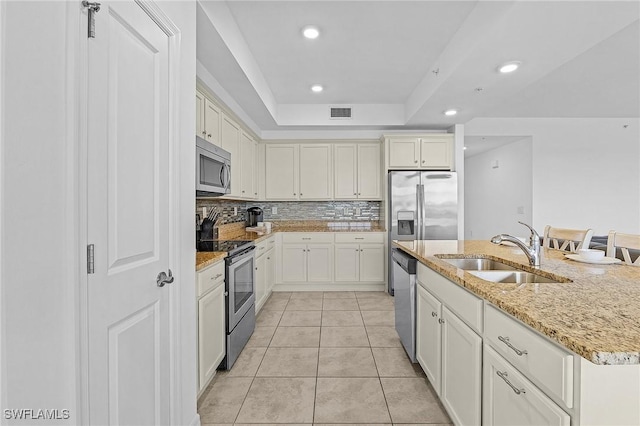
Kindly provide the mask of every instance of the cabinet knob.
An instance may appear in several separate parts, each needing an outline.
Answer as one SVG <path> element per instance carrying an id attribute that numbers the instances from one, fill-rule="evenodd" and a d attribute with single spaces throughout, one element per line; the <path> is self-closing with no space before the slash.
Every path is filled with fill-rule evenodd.
<path id="1" fill-rule="evenodd" d="M 243 193 L 245 193 L 244 189 L 242 192 Z"/>
<path id="2" fill-rule="evenodd" d="M 361 193 L 358 193 L 358 195 L 361 195 Z"/>
<path id="3" fill-rule="evenodd" d="M 358 194 L 354 192 L 353 195 L 357 195 Z"/>
<path id="4" fill-rule="evenodd" d="M 418 161 L 416 160 L 414 160 L 414 163 L 418 163 Z"/>
<path id="5" fill-rule="evenodd" d="M 434 311 L 433 310 L 431 314 L 432 316 L 433 317 L 437 317 L 437 313 Z"/>
<path id="6" fill-rule="evenodd" d="M 270 257 L 267 257 L 267 260 L 270 260 Z"/>
<path id="7" fill-rule="evenodd" d="M 443 324 L 446 322 L 441 318 L 439 320 L 438 318 L 438 322 L 441 324 Z"/>
<path id="8" fill-rule="evenodd" d="M 204 135 L 206 135 L 206 131 L 203 130 L 202 133 Z"/>
<path id="9" fill-rule="evenodd" d="M 211 134 L 206 135 L 210 138 L 211 136 Z"/>
<path id="10" fill-rule="evenodd" d="M 294 196 L 296 196 L 296 193 L 293 193 Z"/>
<path id="11" fill-rule="evenodd" d="M 356 252 L 360 251 L 358 250 L 360 249 L 355 249 Z"/>

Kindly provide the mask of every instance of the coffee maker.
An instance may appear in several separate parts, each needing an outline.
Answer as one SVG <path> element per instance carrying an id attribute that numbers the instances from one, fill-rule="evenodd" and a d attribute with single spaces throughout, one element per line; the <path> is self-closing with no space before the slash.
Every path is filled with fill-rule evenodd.
<path id="1" fill-rule="evenodd" d="M 263 220 L 263 211 L 261 208 L 257 207 L 252 207 L 248 209 L 247 210 L 247 220 L 246 222 L 248 227 L 253 227 L 258 226 L 258 222 L 262 222 Z"/>

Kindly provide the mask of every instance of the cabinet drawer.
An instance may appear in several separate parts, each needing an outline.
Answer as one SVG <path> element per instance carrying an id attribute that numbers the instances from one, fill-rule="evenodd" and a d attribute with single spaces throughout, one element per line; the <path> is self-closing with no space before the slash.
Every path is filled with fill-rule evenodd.
<path id="1" fill-rule="evenodd" d="M 335 233 L 335 243 L 384 243 L 384 234 L 379 232 L 360 232 L 358 233 Z"/>
<path id="2" fill-rule="evenodd" d="M 202 296 L 212 289 L 216 287 L 221 284 L 224 284 L 225 274 L 225 261 L 221 261 L 206 269 L 202 270 L 197 273 L 198 293 L 198 297 Z"/>
<path id="3" fill-rule="evenodd" d="M 268 251 L 271 246 L 268 245 L 268 240 L 263 240 L 256 244 L 255 254 L 256 258 L 264 254 Z"/>
<path id="4" fill-rule="evenodd" d="M 573 355 L 564 350 L 510 316 L 505 315 L 493 306 L 487 305 L 485 312 L 485 337 L 490 343 L 502 356 L 553 398 L 564 403 L 570 409 L 573 405 Z"/>
<path id="5" fill-rule="evenodd" d="M 483 300 L 477 297 L 453 282 L 420 263 L 418 263 L 417 274 L 417 281 L 434 295 L 479 334 L 482 334 L 483 324 Z"/>
<path id="6" fill-rule="evenodd" d="M 282 236 L 282 243 L 331 243 L 334 241 L 334 234 L 330 232 L 318 232 L 316 233 L 284 233 Z"/>
<path id="7" fill-rule="evenodd" d="M 542 425 L 569 426 L 571 422 L 570 416 L 507 362 L 488 345 L 484 345 L 483 390 L 483 424 L 488 425 L 506 424 L 515 425 L 528 425 L 535 426 Z"/>

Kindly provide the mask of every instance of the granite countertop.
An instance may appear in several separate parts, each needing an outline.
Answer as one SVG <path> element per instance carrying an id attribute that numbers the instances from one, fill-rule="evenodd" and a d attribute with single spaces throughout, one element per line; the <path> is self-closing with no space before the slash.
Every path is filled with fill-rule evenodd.
<path id="1" fill-rule="evenodd" d="M 196 252 L 196 271 L 202 270 L 207 267 L 222 260 L 227 256 L 227 252 Z"/>
<path id="2" fill-rule="evenodd" d="M 604 265 L 581 263 L 567 259 L 561 251 L 543 248 L 540 268 L 529 267 L 525 254 L 517 247 L 498 245 L 485 241 L 414 241 L 400 242 L 394 241 L 393 245 L 414 256 L 421 262 L 459 285 L 464 287 L 572 351 L 595 364 L 606 365 L 640 365 L 640 267 L 622 264 Z M 484 257 L 492 259 L 505 260 L 507 264 L 552 278 L 568 279 L 572 282 L 525 284 L 507 284 L 487 282 L 442 260 L 448 257 Z"/>

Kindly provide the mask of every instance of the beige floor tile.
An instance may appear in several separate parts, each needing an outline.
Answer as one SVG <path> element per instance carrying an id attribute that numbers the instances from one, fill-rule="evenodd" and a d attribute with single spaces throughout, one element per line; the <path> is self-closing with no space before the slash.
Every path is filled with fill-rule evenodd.
<path id="1" fill-rule="evenodd" d="M 375 378 L 317 378 L 314 423 L 364 423 L 368 424 L 389 422 L 391 421 L 379 380 Z"/>
<path id="2" fill-rule="evenodd" d="M 279 324 L 281 327 L 302 326 L 320 326 L 321 324 L 322 311 L 285 311 L 281 319 Z"/>
<path id="3" fill-rule="evenodd" d="M 201 426 L 234 426 L 234 424 L 230 423 L 201 423 Z"/>
<path id="4" fill-rule="evenodd" d="M 399 337 L 395 327 L 383 326 L 367 326 L 366 329 L 367 333 L 370 343 L 371 347 L 403 347 Z"/>
<path id="5" fill-rule="evenodd" d="M 393 426 L 450 426 L 453 424 L 451 423 L 413 423 L 409 424 L 403 423 L 394 423 Z"/>
<path id="6" fill-rule="evenodd" d="M 198 409 L 202 423 L 232 423 L 234 422 L 252 382 L 253 378 L 238 378 L 226 377 L 222 378 L 216 377 L 209 393 Z"/>
<path id="7" fill-rule="evenodd" d="M 314 298 L 302 299 L 290 299 L 287 305 L 286 310 L 290 311 L 294 310 L 301 311 L 322 310 L 323 299 L 315 297 Z"/>
<path id="8" fill-rule="evenodd" d="M 247 343 L 245 347 L 268 347 L 271 340 L 275 332 L 276 328 L 275 326 L 264 327 L 260 326 L 256 326 L 253 334 Z"/>
<path id="9" fill-rule="evenodd" d="M 322 327 L 331 326 L 347 326 L 345 327 L 354 326 L 363 326 L 363 322 L 360 310 L 356 310 L 352 311 L 322 311 Z"/>
<path id="10" fill-rule="evenodd" d="M 320 334 L 320 327 L 278 327 L 271 341 L 270 346 L 273 347 L 313 347 L 317 348 L 319 346 Z"/>
<path id="11" fill-rule="evenodd" d="M 237 417 L 237 423 L 312 423 L 314 410 L 315 378 L 255 378 Z"/>
<path id="12" fill-rule="evenodd" d="M 321 333 L 320 346 L 323 347 L 369 347 L 369 342 L 364 327 L 322 327 Z"/>
<path id="13" fill-rule="evenodd" d="M 366 423 L 338 423 L 340 424 L 334 423 L 328 424 L 314 423 L 313 426 L 371 426 L 370 424 Z M 394 426 L 390 423 L 379 423 L 381 424 L 377 424 L 374 426 Z M 419 425 L 411 425 L 414 426 L 421 426 Z M 428 425 L 431 426 L 433 425 Z"/>
<path id="14" fill-rule="evenodd" d="M 230 377 L 253 377 L 256 373 L 265 353 L 267 349 L 266 347 L 245 347 L 240 354 L 231 369 L 227 374 Z"/>
<path id="15" fill-rule="evenodd" d="M 322 347 L 319 352 L 318 373 L 318 377 L 378 377 L 376 366 L 370 348 L 332 348 Z"/>
<path id="16" fill-rule="evenodd" d="M 270 298 L 264 305 L 262 308 L 262 311 L 281 311 L 285 310 L 287 304 L 288 304 L 289 300 L 288 298 L 274 299 Z"/>
<path id="17" fill-rule="evenodd" d="M 323 306 L 323 311 L 351 311 L 358 310 L 359 306 L 355 298 L 351 299 L 324 299 Z"/>
<path id="18" fill-rule="evenodd" d="M 355 299 L 355 292 L 351 291 L 330 291 L 328 292 L 324 292 L 323 295 L 324 299 Z"/>
<path id="19" fill-rule="evenodd" d="M 270 301 L 272 299 L 286 299 L 288 300 L 291 296 L 292 292 L 285 292 L 277 291 L 273 291 L 270 297 Z"/>
<path id="20" fill-rule="evenodd" d="M 449 418 L 434 392 L 425 378 L 382 378 L 381 381 L 386 399 L 393 422 L 412 423 L 424 423 L 428 424 L 437 423 L 443 424 L 451 422 Z"/>
<path id="21" fill-rule="evenodd" d="M 263 426 L 313 426 L 313 424 L 309 423 L 261 423 L 258 425 Z M 256 426 L 256 423 L 235 423 L 235 424 L 231 426 Z M 207 425 L 201 425 L 204 426 L 209 426 Z M 352 426 L 354 425 L 349 425 Z"/>
<path id="22" fill-rule="evenodd" d="M 360 292 L 355 292 L 355 294 L 358 299 L 373 298 L 384 298 L 382 299 L 388 298 L 392 299 L 393 297 L 388 294 L 387 292 L 383 291 L 362 291 Z"/>
<path id="23" fill-rule="evenodd" d="M 286 348 L 270 347 L 267 351 L 257 372 L 257 377 L 316 377 L 318 364 L 318 348 Z"/>
<path id="24" fill-rule="evenodd" d="M 394 303 L 393 298 L 374 297 L 372 298 L 357 298 L 359 306 L 361 311 L 394 311 Z"/>
<path id="25" fill-rule="evenodd" d="M 309 291 L 307 292 L 292 292 L 291 295 L 291 299 L 295 300 L 296 299 L 311 299 L 318 298 L 322 299 L 323 297 L 323 292 Z"/>
<path id="26" fill-rule="evenodd" d="M 373 355 L 375 360 L 378 371 L 380 377 L 421 377 L 419 364 L 412 364 L 405 352 L 403 347 L 398 348 L 372 348 Z"/>
<path id="27" fill-rule="evenodd" d="M 256 326 L 277 326 L 284 311 L 280 311 L 262 310 L 258 315 L 256 319 Z"/>
<path id="28" fill-rule="evenodd" d="M 364 322 L 365 326 L 388 326 L 395 327 L 395 311 L 391 310 L 385 311 L 362 311 L 362 315 Z"/>

